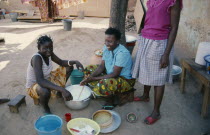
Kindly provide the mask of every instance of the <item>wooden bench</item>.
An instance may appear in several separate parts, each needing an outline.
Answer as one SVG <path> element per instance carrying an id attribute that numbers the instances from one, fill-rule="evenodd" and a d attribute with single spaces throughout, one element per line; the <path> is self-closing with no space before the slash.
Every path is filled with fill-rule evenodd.
<path id="1" fill-rule="evenodd" d="M 28 11 L 29 10 L 12 10 L 11 13 L 18 13 L 20 16 L 22 14 L 27 15 Z"/>
<path id="2" fill-rule="evenodd" d="M 184 93 L 185 88 L 185 84 L 186 72 L 187 71 L 197 78 L 199 80 L 200 80 L 202 88 L 200 88 L 204 91 L 203 104 L 202 102 L 201 116 L 203 117 L 207 117 L 208 104 L 210 99 L 210 75 L 208 75 L 205 69 L 205 66 L 201 66 L 195 63 L 194 59 L 184 59 L 181 61 L 182 67 L 181 84 L 181 93 Z"/>
<path id="3" fill-rule="evenodd" d="M 17 113 L 20 111 L 18 109 L 21 104 L 27 105 L 26 104 L 25 97 L 27 97 L 23 95 L 19 95 L 17 96 L 8 103 L 8 104 L 10 111 L 10 112 Z"/>

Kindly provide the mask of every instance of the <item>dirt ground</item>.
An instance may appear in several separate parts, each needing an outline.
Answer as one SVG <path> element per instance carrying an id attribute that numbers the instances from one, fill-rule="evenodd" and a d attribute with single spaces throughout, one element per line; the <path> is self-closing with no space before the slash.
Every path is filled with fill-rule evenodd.
<path id="1" fill-rule="evenodd" d="M 19 94 L 27 95 L 26 98 L 27 106 L 22 106 L 19 108 L 20 112 L 18 114 L 10 113 L 7 104 L 0 105 L 0 135 L 35 135 L 34 123 L 43 113 L 41 107 L 34 105 L 33 101 L 27 94 L 25 88 L 25 81 L 27 65 L 32 55 L 37 52 L 36 41 L 39 35 L 48 34 L 52 36 L 54 43 L 54 51 L 61 59 L 78 60 L 85 65 L 90 64 L 90 60 L 93 55 L 94 50 L 102 48 L 104 41 L 104 32 L 108 25 L 108 19 L 102 18 L 86 18 L 83 20 L 73 20 L 73 31 L 64 31 L 61 22 L 52 24 L 30 23 L 17 22 L 13 23 L 8 19 L 4 20 L 0 20 L 0 37 L 4 37 L 6 42 L 0 45 L 0 75 L 1 79 L 0 84 L 0 98 L 13 98 Z M 194 80 L 189 76 L 186 82 L 186 93 L 181 95 L 179 88 L 179 81 L 171 85 L 167 85 L 161 109 L 162 118 L 155 124 L 150 126 L 143 124 L 144 118 L 150 114 L 153 108 L 153 89 L 151 92 L 151 101 L 148 103 L 129 103 L 121 107 L 113 109 L 121 115 L 122 121 L 120 128 L 109 135 L 202 135 L 203 133 L 210 132 L 210 118 L 204 119 L 200 117 L 200 113 L 203 95 L 197 90 L 201 88 L 198 82 Z M 53 113 L 63 118 L 65 113 L 70 112 L 74 118 L 80 117 L 91 118 L 92 113 L 100 109 L 101 101 L 92 100 L 90 105 L 86 109 L 79 111 L 70 110 L 65 105 L 63 99 L 54 99 L 49 101 Z M 138 122 L 131 124 L 126 121 L 126 114 L 130 112 L 138 113 Z M 139 95 L 143 93 L 142 86 L 138 83 L 136 83 L 137 92 L 134 94 Z M 65 121 L 63 127 L 63 135 L 67 135 L 71 134 L 67 130 Z M 134 32 L 129 34 L 137 36 Z M 135 53 L 137 46 L 134 52 Z"/>

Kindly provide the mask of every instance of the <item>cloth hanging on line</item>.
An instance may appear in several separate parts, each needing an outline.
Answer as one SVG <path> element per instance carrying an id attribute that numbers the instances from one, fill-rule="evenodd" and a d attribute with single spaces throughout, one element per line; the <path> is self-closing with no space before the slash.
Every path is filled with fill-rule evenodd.
<path id="1" fill-rule="evenodd" d="M 68 8 L 72 6 L 74 6 L 87 2 L 87 0 L 21 0 L 22 3 L 29 3 L 33 5 L 35 7 L 39 7 L 39 9 L 41 16 L 41 22 L 52 22 L 54 18 L 55 17 L 59 16 L 59 9 Z"/>
<path id="2" fill-rule="evenodd" d="M 76 6 L 83 3 L 87 2 L 87 0 L 56 0 L 56 1 L 58 8 L 59 9 L 68 8 L 72 6 Z"/>
<path id="3" fill-rule="evenodd" d="M 56 18 L 59 14 L 57 6 L 56 1 L 52 0 L 36 0 L 35 3 L 36 6 L 40 8 L 39 9 L 41 16 L 41 22 L 52 22 L 55 16 Z"/>
<path id="4" fill-rule="evenodd" d="M 32 1 L 34 0 L 21 0 L 22 4 L 28 4 Z"/>
<path id="5" fill-rule="evenodd" d="M 56 7 L 56 2 L 55 2 L 51 0 L 37 0 L 38 2 L 37 4 L 39 8 L 41 14 L 41 18 L 42 22 L 53 21 L 53 18 L 59 15 L 58 12 L 57 5 Z"/>

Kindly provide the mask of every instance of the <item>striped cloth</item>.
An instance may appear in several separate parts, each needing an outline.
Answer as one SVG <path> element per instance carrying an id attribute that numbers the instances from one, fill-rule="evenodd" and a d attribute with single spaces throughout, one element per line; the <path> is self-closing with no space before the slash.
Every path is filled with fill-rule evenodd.
<path id="1" fill-rule="evenodd" d="M 93 92 L 98 96 L 104 96 L 104 97 L 117 94 L 118 93 L 122 93 L 126 92 L 131 91 L 133 87 L 135 84 L 135 79 L 126 79 L 125 77 L 119 76 L 121 77 L 114 78 L 102 79 L 98 81 L 94 81 L 89 83 L 89 84 L 92 88 Z M 98 67 L 98 65 L 90 65 L 86 67 L 84 71 L 85 75 L 88 76 L 93 73 L 95 72 Z M 98 76 L 102 76 L 107 73 L 102 73 L 102 74 Z"/>
<path id="2" fill-rule="evenodd" d="M 36 83 L 36 78 L 34 70 L 32 66 L 31 67 L 31 62 L 30 60 L 27 70 L 26 84 L 26 88 L 32 88 L 30 87 Z M 50 74 L 53 69 L 51 57 L 49 57 L 49 65 L 47 65 L 42 57 L 39 53 L 37 53 L 34 55 L 33 56 L 37 55 L 41 57 L 42 59 L 42 64 L 43 62 L 42 67 L 43 74 L 45 79 L 49 79 L 50 78 Z"/>
<path id="3" fill-rule="evenodd" d="M 172 77 L 171 70 L 173 65 L 174 55 L 174 48 L 172 48 L 170 55 L 170 59 L 169 57 L 170 62 L 168 67 L 163 69 L 160 69 L 160 61 L 161 57 L 164 53 L 165 49 L 167 45 L 167 39 L 163 40 L 157 40 L 147 39 L 141 36 L 140 35 L 138 42 L 138 50 L 135 59 L 135 61 L 132 72 L 132 77 L 134 78 L 138 78 L 139 82 L 143 84 L 144 85 L 156 86 L 160 86 L 165 85 L 168 81 L 168 83 L 172 83 Z"/>

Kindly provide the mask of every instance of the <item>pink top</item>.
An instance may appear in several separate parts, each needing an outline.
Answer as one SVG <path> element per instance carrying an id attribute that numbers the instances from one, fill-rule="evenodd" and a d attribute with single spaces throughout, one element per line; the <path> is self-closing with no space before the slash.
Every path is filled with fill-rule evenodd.
<path id="1" fill-rule="evenodd" d="M 170 18 L 170 11 L 171 7 L 175 5 L 176 0 L 148 0 L 147 3 L 148 10 L 147 11 L 145 20 L 145 24 L 143 29 L 141 33 L 144 38 L 156 40 L 161 40 L 168 39 L 169 34 L 171 30 L 171 28 L 170 23 L 171 25 Z M 180 0 L 181 4 L 181 9 L 182 7 L 182 0 Z"/>

